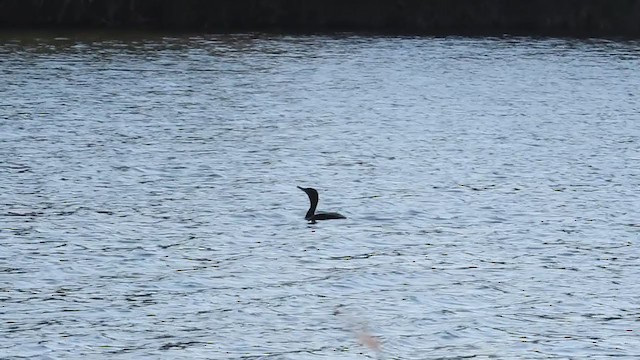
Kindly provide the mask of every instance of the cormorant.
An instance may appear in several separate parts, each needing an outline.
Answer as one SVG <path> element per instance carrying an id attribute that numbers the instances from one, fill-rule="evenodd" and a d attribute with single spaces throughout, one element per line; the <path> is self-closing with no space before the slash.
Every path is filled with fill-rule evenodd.
<path id="1" fill-rule="evenodd" d="M 319 198 L 317 190 L 310 188 L 303 188 L 299 186 L 297 187 L 308 195 L 310 202 L 310 207 L 305 216 L 305 220 L 307 220 L 311 223 L 315 223 L 320 220 L 339 219 L 346 219 L 346 217 L 338 213 L 334 212 L 320 212 L 316 213 L 315 211 L 318 204 Z"/>

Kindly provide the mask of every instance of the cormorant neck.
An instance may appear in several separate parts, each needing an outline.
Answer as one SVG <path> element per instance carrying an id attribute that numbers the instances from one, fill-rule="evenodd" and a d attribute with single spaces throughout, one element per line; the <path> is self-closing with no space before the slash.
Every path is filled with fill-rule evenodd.
<path id="1" fill-rule="evenodd" d="M 310 207 L 305 216 L 305 219 L 308 220 L 312 219 L 315 213 L 316 207 L 317 209 L 318 200 L 318 196 L 314 194 L 307 193 L 309 197 L 310 203 Z"/>

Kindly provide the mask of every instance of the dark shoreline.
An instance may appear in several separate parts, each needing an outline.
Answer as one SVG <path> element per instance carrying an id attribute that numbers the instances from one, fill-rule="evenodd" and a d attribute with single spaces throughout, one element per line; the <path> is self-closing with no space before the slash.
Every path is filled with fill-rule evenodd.
<path id="1" fill-rule="evenodd" d="M 353 32 L 380 34 L 448 35 L 508 35 L 591 37 L 617 37 L 640 38 L 640 0 L 250 0 L 9 0 L 0 0 L 0 30 L 49 29 L 102 29 L 192 31 L 217 33 L 244 32 L 312 33 Z"/>

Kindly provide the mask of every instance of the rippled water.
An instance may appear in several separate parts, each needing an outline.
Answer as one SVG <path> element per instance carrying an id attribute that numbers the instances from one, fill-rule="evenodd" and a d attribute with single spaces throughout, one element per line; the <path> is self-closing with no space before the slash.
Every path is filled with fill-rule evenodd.
<path id="1" fill-rule="evenodd" d="M 161 36 L 133 34 L 2 35 L 0 47 L 0 358 L 337 359 L 535 359 L 638 358 L 640 354 L 640 219 L 640 42 L 514 38 L 426 38 L 329 36 Z M 308 225 L 303 218 L 309 202 L 296 185 L 316 187 L 320 192 L 320 210 L 339 211 L 349 219 Z"/>

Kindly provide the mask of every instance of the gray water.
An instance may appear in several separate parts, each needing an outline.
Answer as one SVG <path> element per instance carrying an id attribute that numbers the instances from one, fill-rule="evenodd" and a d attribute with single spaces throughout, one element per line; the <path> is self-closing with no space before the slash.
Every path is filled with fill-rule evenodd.
<path id="1" fill-rule="evenodd" d="M 166 37 L 136 34 L 1 35 L 0 40 L 0 357 L 52 359 L 362 359 L 637 359 L 640 355 L 640 195 L 640 42 L 630 41 L 509 38 L 408 38 L 404 37 L 223 35 Z M 321 210 L 342 212 L 348 219 L 307 224 L 304 217 L 309 201 L 297 185 L 319 189 Z"/>

